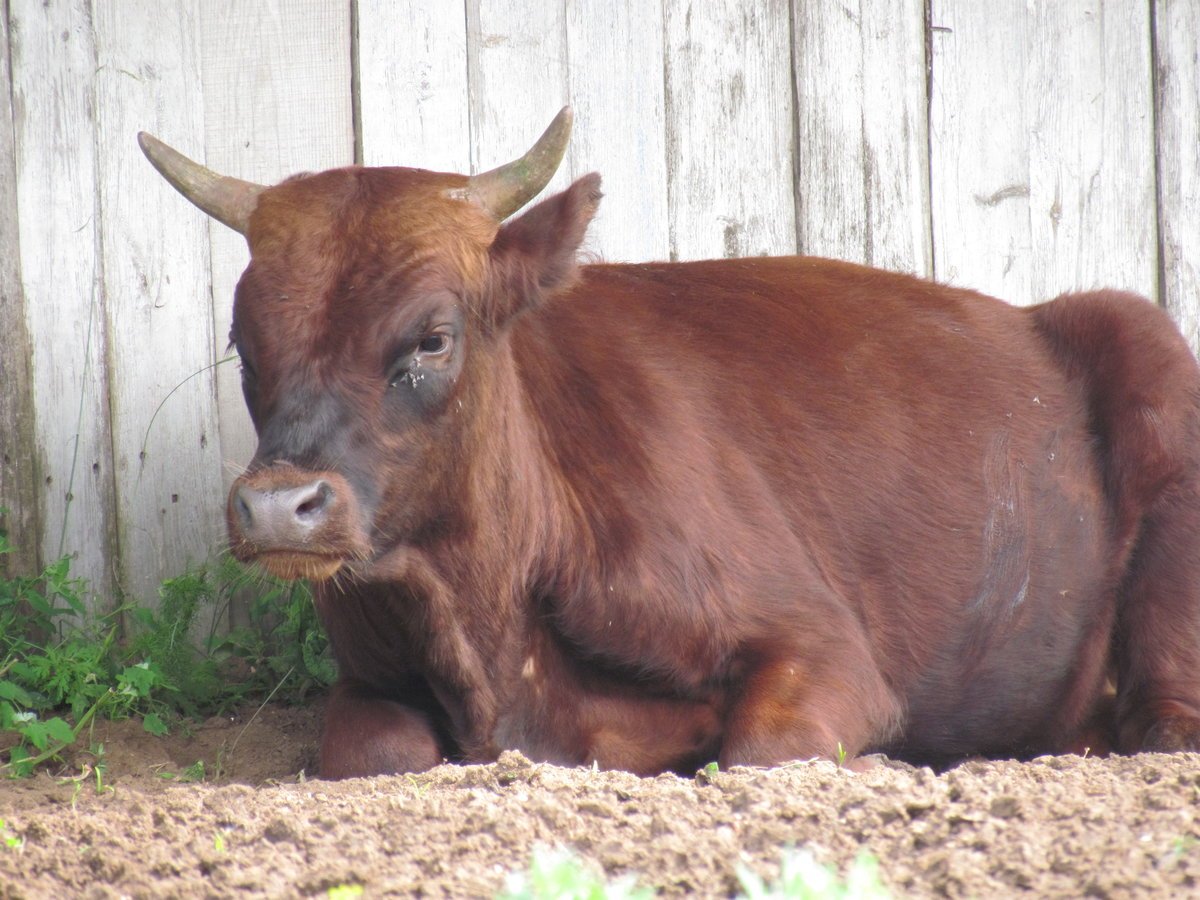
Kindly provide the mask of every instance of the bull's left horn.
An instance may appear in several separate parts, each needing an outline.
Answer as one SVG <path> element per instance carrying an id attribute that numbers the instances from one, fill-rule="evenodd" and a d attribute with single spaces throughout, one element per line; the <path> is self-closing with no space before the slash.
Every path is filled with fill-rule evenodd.
<path id="1" fill-rule="evenodd" d="M 563 107 L 533 147 L 521 158 L 494 169 L 471 177 L 467 190 L 468 196 L 493 214 L 497 220 L 503 220 L 520 209 L 542 190 L 554 175 L 565 154 L 570 135 L 573 117 L 570 107 Z"/>
<path id="2" fill-rule="evenodd" d="M 265 186 L 218 174 L 183 155 L 145 132 L 139 132 L 138 141 L 143 153 L 165 179 L 188 200 L 209 215 L 245 236 L 249 225 L 249 219 Z"/>

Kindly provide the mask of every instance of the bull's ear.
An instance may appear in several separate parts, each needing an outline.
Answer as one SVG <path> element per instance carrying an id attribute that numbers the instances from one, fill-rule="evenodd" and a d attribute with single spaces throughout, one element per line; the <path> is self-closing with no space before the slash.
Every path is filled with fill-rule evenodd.
<path id="1" fill-rule="evenodd" d="M 501 227 L 490 250 L 492 275 L 487 317 L 495 327 L 501 327 L 514 315 L 539 303 L 544 298 L 570 285 L 577 275 L 577 253 L 601 198 L 599 174 L 591 173 L 577 180 L 566 190 L 545 200 Z"/>

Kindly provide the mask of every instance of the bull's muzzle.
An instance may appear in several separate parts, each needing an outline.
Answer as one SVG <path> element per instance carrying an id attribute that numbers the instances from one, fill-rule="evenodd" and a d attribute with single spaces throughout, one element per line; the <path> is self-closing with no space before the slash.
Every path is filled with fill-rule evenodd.
<path id="1" fill-rule="evenodd" d="M 306 544 L 328 519 L 331 508 L 335 505 L 334 491 L 328 482 L 321 478 L 306 484 L 291 488 L 272 490 L 262 490 L 244 484 L 236 488 L 231 499 L 244 539 L 254 542 L 266 543 L 277 541 L 298 546 Z"/>
<path id="2" fill-rule="evenodd" d="M 227 523 L 233 555 L 241 561 L 257 563 L 276 576 L 289 579 L 305 577 L 318 580 L 331 577 L 347 562 L 369 556 L 369 547 L 358 519 L 358 505 L 349 484 L 337 473 L 308 471 L 288 466 L 271 466 L 239 478 L 231 489 L 227 509 Z"/>

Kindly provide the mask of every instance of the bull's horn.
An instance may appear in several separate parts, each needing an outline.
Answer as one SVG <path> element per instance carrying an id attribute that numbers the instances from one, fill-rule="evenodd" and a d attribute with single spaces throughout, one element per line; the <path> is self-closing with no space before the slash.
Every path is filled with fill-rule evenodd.
<path id="1" fill-rule="evenodd" d="M 148 159 L 165 179 L 188 200 L 206 213 L 239 233 L 246 234 L 250 217 L 265 186 L 218 174 L 188 158 L 145 132 L 139 132 L 138 138 L 139 145 Z"/>
<path id="2" fill-rule="evenodd" d="M 570 107 L 563 107 L 533 147 L 519 159 L 470 178 L 467 192 L 470 198 L 492 213 L 499 220 L 503 220 L 520 209 L 542 190 L 550 180 L 559 166 L 565 153 L 570 135 L 573 116 Z"/>

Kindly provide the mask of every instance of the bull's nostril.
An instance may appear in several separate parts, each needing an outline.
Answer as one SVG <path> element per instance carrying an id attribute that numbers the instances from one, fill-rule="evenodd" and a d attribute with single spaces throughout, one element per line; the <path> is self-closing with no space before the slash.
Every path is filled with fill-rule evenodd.
<path id="1" fill-rule="evenodd" d="M 315 540 L 319 541 L 322 532 L 339 503 L 333 484 L 321 477 L 295 486 L 273 485 L 260 489 L 246 485 L 239 485 L 231 495 L 229 511 L 235 536 L 241 541 L 263 547 L 304 546 Z"/>
<path id="2" fill-rule="evenodd" d="M 243 489 L 239 488 L 234 495 L 234 509 L 243 528 L 247 528 L 253 524 L 253 516 L 251 508 L 244 496 Z"/>
<path id="3" fill-rule="evenodd" d="M 311 486 L 311 491 L 306 494 L 296 508 L 296 514 L 299 518 L 306 519 L 319 515 L 323 512 L 333 494 L 331 486 L 326 481 L 319 481 Z"/>

